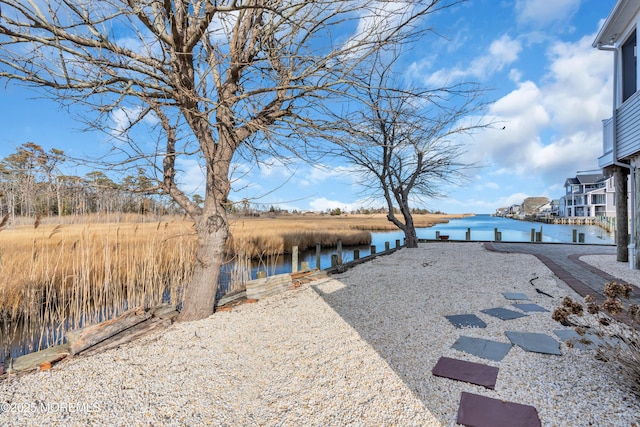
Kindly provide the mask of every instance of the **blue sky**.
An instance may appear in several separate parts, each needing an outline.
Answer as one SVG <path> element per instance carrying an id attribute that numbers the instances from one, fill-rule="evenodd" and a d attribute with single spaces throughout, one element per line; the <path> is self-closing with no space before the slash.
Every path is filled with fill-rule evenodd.
<path id="1" fill-rule="evenodd" d="M 591 45 L 599 27 L 615 4 L 614 0 L 472 0 L 430 17 L 429 24 L 441 37 L 429 35 L 410 51 L 405 77 L 416 84 L 433 85 L 473 80 L 489 90 L 487 97 L 491 100 L 485 118 L 501 124 L 497 129 L 485 129 L 464 140 L 466 151 L 463 160 L 481 165 L 463 186 L 447 189 L 447 198 L 423 201 L 415 206 L 452 213 L 491 213 L 500 207 L 522 202 L 524 198 L 531 196 L 558 198 L 564 193 L 564 181 L 578 171 L 595 169 L 602 150 L 602 120 L 611 116 L 612 82 L 612 53 L 595 50 Z M 289 209 L 322 211 L 335 208 L 349 210 L 361 207 L 383 207 L 382 201 L 363 198 L 355 177 L 345 165 L 297 163 L 286 167 L 274 160 L 259 167 L 240 165 L 231 195 L 232 201 L 247 198 L 260 205 Z M 58 148 L 75 157 L 95 156 L 107 148 L 104 135 L 82 132 L 82 125 L 73 121 L 68 113 L 30 89 L 13 85 L 0 87 L 1 131 L 0 157 L 7 156 L 23 143 L 34 142 L 46 149 Z M 178 165 L 182 169 L 181 182 L 192 192 L 201 192 L 203 179 L 198 165 L 193 162 L 184 162 Z M 86 171 L 72 170 L 65 172 L 83 175 Z"/>

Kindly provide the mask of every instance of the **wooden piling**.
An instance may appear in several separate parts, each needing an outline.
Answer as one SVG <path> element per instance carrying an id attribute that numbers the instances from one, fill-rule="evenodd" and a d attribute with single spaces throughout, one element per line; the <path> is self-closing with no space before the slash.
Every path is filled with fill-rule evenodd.
<path id="1" fill-rule="evenodd" d="M 331 267 L 334 268 L 338 266 L 338 255 L 336 254 L 332 254 L 331 257 Z"/>
<path id="2" fill-rule="evenodd" d="M 292 273 L 294 273 L 298 271 L 298 259 L 299 257 L 298 246 L 293 246 L 292 249 Z"/>
<path id="3" fill-rule="evenodd" d="M 316 265 L 315 267 L 320 270 L 321 268 L 321 245 L 322 244 L 318 243 L 316 245 Z"/>

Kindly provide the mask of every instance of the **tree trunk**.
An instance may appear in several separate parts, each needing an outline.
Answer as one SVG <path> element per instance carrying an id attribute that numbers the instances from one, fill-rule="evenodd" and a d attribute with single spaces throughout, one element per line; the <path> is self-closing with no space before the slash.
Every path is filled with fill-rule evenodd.
<path id="1" fill-rule="evenodd" d="M 406 248 L 418 248 L 418 238 L 413 219 L 410 213 L 404 213 L 405 223 L 405 229 L 403 230 L 405 235 L 405 244 Z"/>
<path id="2" fill-rule="evenodd" d="M 180 321 L 189 321 L 203 319 L 213 314 L 216 294 L 219 280 L 220 269 L 224 259 L 225 246 L 229 231 L 226 215 L 222 207 L 217 207 L 216 212 L 211 212 L 202 216 L 196 223 L 198 238 L 198 247 L 194 271 L 191 281 L 184 290 L 183 303 L 183 308 L 178 319 Z"/>
<path id="3" fill-rule="evenodd" d="M 617 257 L 617 262 L 628 262 L 628 249 L 629 241 L 628 218 L 628 209 L 627 170 L 617 165 L 614 170 L 615 184 L 616 210 L 616 233 Z"/>

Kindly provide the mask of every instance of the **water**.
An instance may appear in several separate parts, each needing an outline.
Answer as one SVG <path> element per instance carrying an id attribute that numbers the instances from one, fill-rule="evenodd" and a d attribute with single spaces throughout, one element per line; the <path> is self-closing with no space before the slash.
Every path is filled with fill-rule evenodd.
<path id="1" fill-rule="evenodd" d="M 493 241 L 495 227 L 501 232 L 503 241 L 518 242 L 531 242 L 531 229 L 539 231 L 542 226 L 543 242 L 564 243 L 572 243 L 574 228 L 579 233 L 585 233 L 585 243 L 596 244 L 614 244 L 614 236 L 597 226 L 588 226 L 549 224 L 516 220 L 486 215 L 477 215 L 458 219 L 453 219 L 444 224 L 438 224 L 432 227 L 416 229 L 419 239 L 435 239 L 436 231 L 443 235 L 449 235 L 451 240 L 465 240 L 467 228 L 471 228 L 471 240 L 480 241 Z M 376 252 L 382 252 L 385 248 L 385 242 L 389 242 L 391 248 L 395 247 L 396 240 L 404 243 L 404 234 L 400 231 L 376 232 L 371 233 L 372 240 L 371 245 L 376 245 Z M 278 257 L 276 262 L 266 266 L 268 275 L 280 274 L 291 272 L 291 254 L 286 254 Z M 10 350 L 11 356 L 16 357 L 34 349 L 19 346 L 17 342 L 5 343 L 10 349 L 0 348 L 0 364 L 7 355 L 5 350 Z M 348 262 L 354 260 L 354 249 L 359 249 L 361 258 L 371 254 L 370 245 L 343 248 L 343 261 Z M 336 253 L 336 248 L 324 248 L 321 253 L 320 262 L 320 269 L 331 267 L 331 255 Z M 300 253 L 299 262 L 305 261 L 309 263 L 310 268 L 316 268 L 316 251 L 314 249 Z M 252 278 L 256 278 L 259 267 L 255 266 L 252 272 Z M 224 293 L 226 287 L 221 283 L 220 295 Z"/>
<path id="2" fill-rule="evenodd" d="M 419 239 L 435 239 L 435 232 L 439 231 L 441 235 L 449 235 L 451 240 L 465 240 L 466 230 L 471 227 L 471 240 L 484 241 L 493 241 L 495 227 L 502 233 L 502 241 L 513 242 L 531 242 L 531 229 L 539 232 L 542 227 L 542 242 L 553 243 L 573 243 L 573 229 L 585 234 L 585 243 L 592 244 L 614 244 L 614 236 L 598 226 L 591 225 L 546 224 L 538 222 L 523 221 L 487 215 L 477 215 L 458 219 L 452 219 L 449 223 L 436 225 L 429 228 L 421 228 L 417 230 Z"/>
<path id="3" fill-rule="evenodd" d="M 524 221 L 492 216 L 487 214 L 466 217 L 459 219 L 452 219 L 447 223 L 416 229 L 418 238 L 435 240 L 437 230 L 442 235 L 449 235 L 451 240 L 465 240 L 467 229 L 471 228 L 471 240 L 478 241 L 493 241 L 495 227 L 502 233 L 502 241 L 509 242 L 530 242 L 532 228 L 538 233 L 542 227 L 542 243 L 573 243 L 573 230 L 585 235 L 584 243 L 609 245 L 615 243 L 613 234 L 607 232 L 599 226 L 591 225 L 546 224 L 538 222 Z M 395 247 L 396 240 L 404 244 L 404 234 L 401 230 L 387 232 L 372 232 L 372 245 L 376 246 L 376 252 L 382 252 L 385 248 L 385 242 L 389 242 L 391 248 Z M 281 257 L 277 265 L 269 268 L 268 275 L 291 272 L 291 256 L 287 254 Z M 370 255 L 370 246 L 343 247 L 343 262 L 354 260 L 353 249 L 359 249 L 361 258 Z M 324 248 L 321 253 L 320 268 L 328 268 L 331 264 L 331 255 L 336 253 L 336 248 Z M 309 263 L 310 268 L 316 268 L 316 253 L 314 249 L 300 253 L 299 262 L 305 261 Z M 257 267 L 252 273 L 252 278 L 256 277 Z"/>

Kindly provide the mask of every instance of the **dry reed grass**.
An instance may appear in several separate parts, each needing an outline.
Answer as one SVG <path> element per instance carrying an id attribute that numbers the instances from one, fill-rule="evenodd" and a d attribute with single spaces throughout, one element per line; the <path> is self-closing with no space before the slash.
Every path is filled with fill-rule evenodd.
<path id="1" fill-rule="evenodd" d="M 25 226 L 26 219 L 10 223 L 5 216 L 0 223 L 0 357 L 16 334 L 30 335 L 40 332 L 39 343 L 29 342 L 27 351 L 31 351 L 63 339 L 65 330 L 77 328 L 109 318 L 129 307 L 156 305 L 167 299 L 178 304 L 183 285 L 189 281 L 195 256 L 196 238 L 192 222 L 184 217 L 168 217 L 158 218 L 133 215 L 117 215 L 107 218 L 93 215 L 88 217 L 65 218 L 62 224 L 52 218 L 38 219 Z M 229 290 L 237 289 L 250 279 L 251 267 L 257 263 L 266 270 L 277 263 L 279 257 L 297 245 L 301 251 L 320 243 L 324 246 L 335 246 L 338 238 L 346 245 L 370 244 L 370 230 L 396 229 L 383 215 L 351 215 L 347 216 L 307 215 L 296 216 L 282 215 L 273 217 L 231 218 L 231 238 L 228 243 L 231 284 Z M 442 216 L 417 215 L 417 226 L 426 226 L 445 220 Z M 97 222 L 107 220 L 117 222 Z"/>
<path id="2" fill-rule="evenodd" d="M 390 231 L 397 230 L 396 226 L 389 222 L 384 214 L 363 215 L 365 214 L 335 216 L 315 214 L 306 215 L 280 215 L 244 218 L 236 218 L 231 220 L 231 229 L 234 245 L 241 247 L 248 253 L 255 257 L 266 251 L 270 253 L 289 253 L 292 246 L 297 246 L 301 250 L 312 248 L 319 242 L 324 246 L 335 246 L 338 239 L 342 240 L 343 245 L 366 245 L 371 243 L 371 237 L 369 231 Z M 423 214 L 414 216 L 416 227 L 428 227 L 438 223 L 445 222 L 450 218 L 459 218 L 465 215 L 449 215 Z"/>
<path id="3" fill-rule="evenodd" d="M 66 329 L 76 328 L 108 318 L 132 306 L 160 304 L 165 296 L 177 304 L 181 289 L 191 272 L 195 241 L 192 230 L 183 223 L 158 223 L 87 224 L 80 226 L 55 225 L 21 226 L 2 231 L 0 238 L 0 324 L 4 338 L 20 333 L 32 336 L 40 329 L 43 334 L 37 342 L 28 343 L 36 349 L 62 337 Z M 55 327 L 42 328 L 43 324 Z"/>

